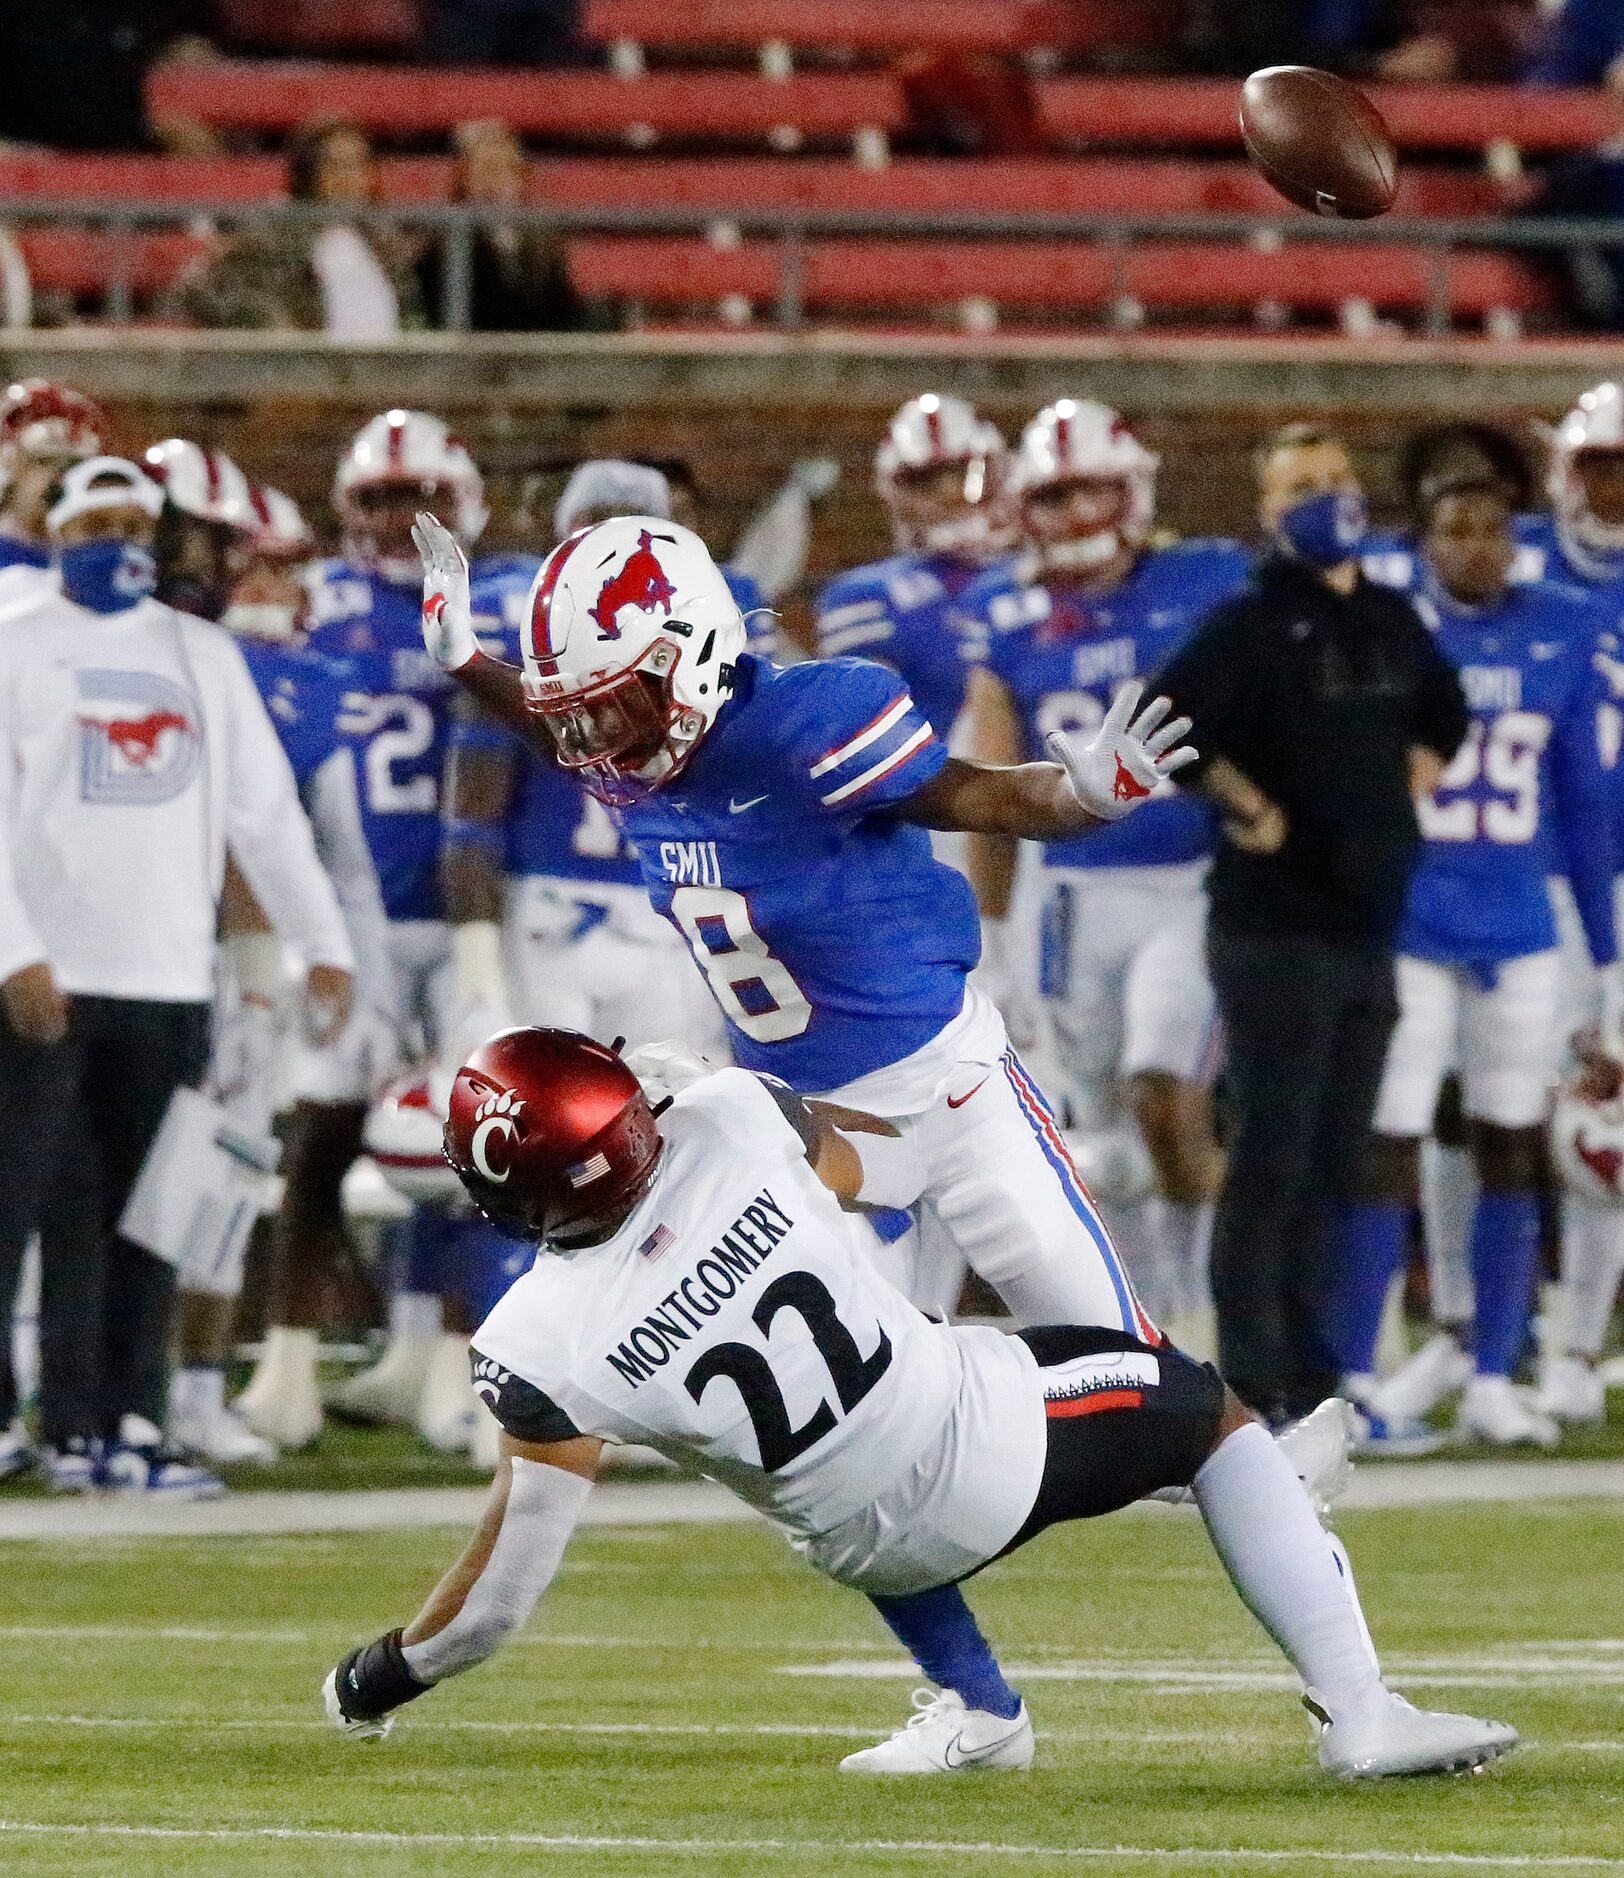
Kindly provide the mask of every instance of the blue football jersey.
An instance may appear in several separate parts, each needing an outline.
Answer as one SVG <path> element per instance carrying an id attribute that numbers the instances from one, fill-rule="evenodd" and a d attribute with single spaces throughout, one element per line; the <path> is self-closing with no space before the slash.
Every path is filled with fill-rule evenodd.
<path id="1" fill-rule="evenodd" d="M 493 748 L 513 754 L 517 765 L 513 793 L 503 832 L 504 871 L 516 876 L 538 875 L 590 883 L 640 884 L 637 860 L 612 812 L 563 771 L 481 714 L 464 714 L 454 720 L 450 741 L 458 749 Z M 489 572 L 482 568 L 471 582 L 470 597 L 476 632 L 491 654 L 514 666 L 522 664 L 520 637 L 539 558 L 513 556 Z"/>
<path id="2" fill-rule="evenodd" d="M 276 643 L 244 637 L 237 642 L 302 791 L 342 742 L 339 721 L 353 675 L 341 664 L 305 645 Z"/>
<path id="3" fill-rule="evenodd" d="M 1424 850 L 1412 882 L 1397 945 L 1405 953 L 1452 964 L 1485 966 L 1550 948 L 1557 938 L 1547 881 L 1550 873 L 1567 873 L 1596 962 L 1608 963 L 1617 955 L 1611 885 L 1618 866 L 1607 783 L 1594 730 L 1602 686 L 1595 665 L 1596 618 L 1588 595 L 1551 582 L 1511 587 L 1500 605 L 1482 610 L 1463 608 L 1429 581 L 1414 595 L 1419 610 L 1460 675 L 1472 716 L 1471 729 L 1434 796 L 1418 805 Z"/>
<path id="4" fill-rule="evenodd" d="M 1360 557 L 1365 575 L 1376 583 L 1412 592 L 1420 579 L 1419 554 L 1414 530 L 1394 528 L 1371 531 L 1361 546 Z M 1552 542 L 1547 540 L 1548 516 L 1518 513 L 1512 522 L 1516 551 L 1510 578 L 1515 584 L 1531 584 L 1548 578 L 1580 583 L 1552 557 Z"/>
<path id="5" fill-rule="evenodd" d="M 975 901 L 963 876 L 935 860 L 928 833 L 886 813 L 940 772 L 948 752 L 895 672 L 861 659 L 811 661 L 782 669 L 747 653 L 738 662 L 736 688 L 683 772 L 651 796 L 622 811 L 652 902 L 682 930 L 724 1013 L 738 1063 L 774 1073 L 801 1092 L 828 1090 L 906 1057 L 933 1037 L 961 1010 L 966 976 L 980 953 Z"/>
<path id="6" fill-rule="evenodd" d="M 1209 608 L 1235 591 L 1248 578 L 1249 558 L 1238 545 L 1222 541 L 1193 541 L 1144 552 L 1122 582 L 1108 592 L 1090 593 L 1075 585 L 1022 579 L 1014 561 L 991 571 L 962 597 L 961 608 L 983 635 L 985 667 L 1006 686 L 1021 717 L 1027 760 L 1043 759 L 1045 738 L 1057 729 L 1091 735 L 1099 728 L 1114 693 L 1129 679 L 1148 679 L 1178 650 Z M 1107 829 L 1046 844 L 1043 857 L 1049 865 L 1094 868 L 1180 864 L 1199 859 L 1212 851 L 1217 811 L 1201 796 L 1176 792 L 1152 800 Z"/>
<path id="7" fill-rule="evenodd" d="M 832 581 L 820 595 L 816 631 L 819 657 L 854 655 L 881 661 L 901 674 L 922 711 L 942 737 L 948 737 L 963 706 L 968 672 L 965 635 L 954 604 L 984 570 L 944 555 L 909 553 L 851 570 Z"/>
<path id="8" fill-rule="evenodd" d="M 438 879 L 441 791 L 453 683 L 423 647 L 420 586 L 394 584 L 375 573 L 339 560 L 321 563 L 311 580 L 312 648 L 348 666 L 350 677 L 339 727 L 356 752 L 363 827 L 377 869 L 386 913 L 391 920 L 439 919 L 443 916 Z"/>

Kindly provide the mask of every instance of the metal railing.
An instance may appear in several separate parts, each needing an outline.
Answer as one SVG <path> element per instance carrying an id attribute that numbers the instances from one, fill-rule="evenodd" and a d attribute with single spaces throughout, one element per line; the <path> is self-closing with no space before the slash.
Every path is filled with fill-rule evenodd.
<path id="1" fill-rule="evenodd" d="M 118 237 L 165 229 L 227 231 L 284 224 L 324 227 L 338 221 L 373 230 L 419 232 L 438 237 L 445 248 L 439 323 L 446 331 L 467 331 L 470 325 L 473 246 L 477 231 L 486 227 L 565 236 L 584 233 L 617 234 L 767 237 L 779 250 L 776 323 L 791 331 L 805 324 L 805 263 L 807 243 L 824 236 L 1090 243 L 1124 257 L 1136 243 L 1220 242 L 1269 248 L 1329 244 L 1416 246 L 1429 255 L 1431 290 L 1424 322 L 1429 333 L 1450 329 L 1449 258 L 1460 249 L 1570 254 L 1624 248 L 1624 218 L 1487 218 L 1350 222 L 1284 214 L 1277 218 L 1234 214 L 1164 215 L 879 212 L 733 205 L 705 208 L 644 206 L 495 208 L 458 204 L 402 204 L 345 210 L 339 217 L 330 205 L 288 200 L 257 202 L 196 200 L 131 203 L 31 196 L 0 196 L 0 224 L 77 226 Z M 112 323 L 127 323 L 135 313 L 132 245 L 114 243 L 101 312 Z"/>

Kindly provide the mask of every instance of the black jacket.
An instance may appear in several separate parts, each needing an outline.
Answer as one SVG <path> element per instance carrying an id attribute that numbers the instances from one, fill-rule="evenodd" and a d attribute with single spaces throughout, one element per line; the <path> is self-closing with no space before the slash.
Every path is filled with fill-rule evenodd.
<path id="1" fill-rule="evenodd" d="M 1217 607 L 1151 684 L 1192 717 L 1202 762 L 1179 778 L 1193 782 L 1212 758 L 1225 757 L 1285 810 L 1289 833 L 1278 855 L 1251 855 L 1223 842 L 1210 881 L 1213 927 L 1233 933 L 1299 932 L 1349 945 L 1386 948 L 1396 929 L 1420 839 L 1409 780 L 1409 750 L 1421 744 L 1448 761 L 1468 731 L 1469 715 L 1459 681 L 1405 596 L 1364 579 L 1345 597 L 1299 564 L 1274 554 L 1264 559 L 1242 593 Z"/>

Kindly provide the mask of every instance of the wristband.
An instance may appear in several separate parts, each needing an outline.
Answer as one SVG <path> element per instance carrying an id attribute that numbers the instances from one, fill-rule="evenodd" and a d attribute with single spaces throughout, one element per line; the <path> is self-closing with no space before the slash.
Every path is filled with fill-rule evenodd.
<path id="1" fill-rule="evenodd" d="M 416 1679 L 402 1655 L 401 1632 L 399 1628 L 356 1650 L 342 1661 L 335 1672 L 335 1688 L 340 1710 L 349 1721 L 371 1721 L 379 1719 L 425 1692 L 430 1685 Z"/>
<path id="2" fill-rule="evenodd" d="M 442 839 L 447 846 L 474 850 L 488 854 L 499 860 L 503 858 L 505 850 L 505 828 L 501 822 L 458 816 L 446 818 L 442 824 Z"/>

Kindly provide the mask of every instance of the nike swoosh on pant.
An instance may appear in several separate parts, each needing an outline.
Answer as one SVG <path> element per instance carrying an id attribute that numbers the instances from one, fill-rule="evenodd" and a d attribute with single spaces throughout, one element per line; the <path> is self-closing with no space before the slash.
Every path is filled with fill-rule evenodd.
<path id="1" fill-rule="evenodd" d="M 956 1098 L 951 1096 L 947 1097 L 947 1107 L 955 1110 L 961 1107 L 971 1099 L 985 1084 L 990 1078 L 984 1077 L 981 1082 L 974 1086 L 969 1092 Z"/>

